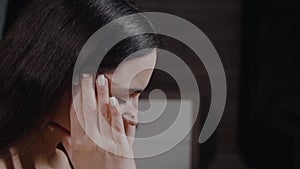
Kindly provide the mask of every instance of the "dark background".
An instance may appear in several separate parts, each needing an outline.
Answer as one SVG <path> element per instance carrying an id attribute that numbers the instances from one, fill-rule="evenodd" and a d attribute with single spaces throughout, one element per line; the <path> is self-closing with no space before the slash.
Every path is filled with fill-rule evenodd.
<path id="1" fill-rule="evenodd" d="M 225 69 L 228 86 L 228 96 L 225 111 L 221 122 L 216 132 L 206 143 L 199 145 L 197 142 L 200 130 L 205 119 L 210 100 L 210 87 L 205 69 L 198 63 L 192 61 L 188 62 L 192 69 L 199 69 L 201 73 L 196 74 L 197 82 L 202 82 L 200 86 L 202 105 L 199 119 L 194 128 L 192 169 L 199 169 L 242 169 L 246 168 L 265 169 L 279 168 L 284 169 L 300 169 L 300 114 L 299 63 L 300 36 L 299 13 L 299 2 L 291 0 L 282 1 L 276 0 L 136 0 L 137 4 L 147 11 L 154 11 L 170 13 L 184 18 L 198 26 L 210 39 L 219 53 Z M 19 12 L 27 2 L 26 0 L 9 0 L 7 11 L 4 33 L 14 21 Z M 149 86 L 165 88 L 171 97 L 178 98 L 175 89 L 169 86 L 167 79 L 155 75 Z M 189 58 L 193 53 L 185 52 L 184 57 Z"/>

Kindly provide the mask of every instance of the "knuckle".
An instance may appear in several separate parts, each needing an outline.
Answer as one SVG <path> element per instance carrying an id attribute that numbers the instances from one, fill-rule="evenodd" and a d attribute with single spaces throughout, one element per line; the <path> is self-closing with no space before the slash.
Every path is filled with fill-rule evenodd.
<path id="1" fill-rule="evenodd" d="M 117 109 L 113 109 L 111 112 L 112 116 L 114 116 L 116 118 L 120 117 L 121 115 Z"/>
<path id="2" fill-rule="evenodd" d="M 95 104 L 91 102 L 87 102 L 84 107 L 85 114 L 86 113 L 94 113 L 96 110 L 96 105 Z"/>
<path id="3" fill-rule="evenodd" d="M 92 85 L 92 80 L 87 79 L 83 79 L 81 83 L 83 89 L 86 90 L 90 90 Z"/>
<path id="4" fill-rule="evenodd" d="M 100 114 L 100 118 L 102 118 L 102 120 L 107 120 L 108 119 L 108 115 L 105 111 L 101 111 Z"/>
<path id="5" fill-rule="evenodd" d="M 102 87 L 98 87 L 98 95 L 105 95 L 106 94 L 106 90 Z"/>
<path id="6" fill-rule="evenodd" d="M 124 130 L 123 126 L 119 123 L 116 123 L 114 126 L 114 130 L 119 133 L 116 134 L 118 134 L 122 133 L 123 129 Z"/>
<path id="7" fill-rule="evenodd" d="M 101 106 L 98 108 L 98 110 L 103 117 L 107 117 L 107 109 L 105 104 Z"/>

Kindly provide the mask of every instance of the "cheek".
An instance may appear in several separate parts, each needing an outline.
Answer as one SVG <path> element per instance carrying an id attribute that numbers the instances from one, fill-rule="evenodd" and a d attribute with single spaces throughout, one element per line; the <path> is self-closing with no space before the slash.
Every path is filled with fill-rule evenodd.
<path id="1" fill-rule="evenodd" d="M 138 110 L 139 98 L 140 94 L 135 95 L 131 100 L 132 106 L 137 112 Z"/>
<path id="2" fill-rule="evenodd" d="M 120 104 L 120 106 L 122 113 L 134 113 L 134 114 L 138 112 L 138 104 L 139 98 L 138 96 L 134 96 L 134 97 L 129 100 L 131 101 L 128 101 L 128 102 L 124 104 Z"/>

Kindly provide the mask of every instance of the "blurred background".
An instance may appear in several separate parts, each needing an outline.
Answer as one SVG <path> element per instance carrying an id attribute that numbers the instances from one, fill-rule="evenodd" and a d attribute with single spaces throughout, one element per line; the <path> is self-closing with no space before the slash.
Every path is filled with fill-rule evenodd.
<path id="1" fill-rule="evenodd" d="M 168 37 L 164 38 L 166 47 L 183 59 L 195 73 L 201 95 L 201 106 L 197 120 L 190 134 L 175 148 L 159 156 L 137 160 L 138 168 L 143 169 L 169 168 L 178 169 L 272 169 L 276 168 L 285 169 L 300 169 L 300 82 L 298 73 L 300 73 L 300 33 L 299 1 L 293 0 L 171 0 L 135 0 L 136 4 L 146 11 L 164 12 L 179 16 L 193 23 L 207 35 L 220 55 L 226 73 L 228 94 L 225 110 L 221 121 L 216 131 L 210 139 L 202 144 L 198 143 L 199 134 L 205 121 L 210 104 L 211 90 L 208 75 L 201 61 L 197 60 L 194 53 L 185 46 Z M 156 70 L 148 89 L 142 98 L 141 105 L 147 107 L 147 99 L 153 89 L 161 89 L 168 99 L 172 100 L 169 111 L 176 109 L 176 103 L 183 99 L 185 99 L 186 113 L 193 113 L 193 100 L 186 98 L 181 98 L 177 85 L 173 85 L 174 79 L 165 73 Z M 0 0 L 0 28 L 3 36 L 30 0 Z M 160 128 L 164 128 L 170 117 L 166 116 L 161 118 L 155 125 L 139 125 L 137 136 L 149 133 L 154 133 Z M 153 148 L 166 143 L 158 142 L 148 146 Z M 160 103 L 158 98 L 152 106 Z M 194 91 L 182 91 L 192 94 Z M 185 78 L 184 74 L 178 77 Z"/>

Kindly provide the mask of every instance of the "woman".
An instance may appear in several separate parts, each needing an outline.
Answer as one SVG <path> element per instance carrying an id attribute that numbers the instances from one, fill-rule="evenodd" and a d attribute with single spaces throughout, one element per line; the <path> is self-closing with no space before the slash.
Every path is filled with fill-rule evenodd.
<path id="1" fill-rule="evenodd" d="M 117 0 L 33 0 L 10 29 L 1 45 L 0 54 L 1 59 L 0 66 L 0 149 L 1 153 L 0 168 L 9 169 L 56 168 L 61 169 L 73 167 L 77 169 L 95 168 L 116 169 L 132 169 L 136 168 L 134 160 L 127 157 L 132 155 L 132 147 L 137 115 L 138 97 L 147 85 L 152 74 L 156 59 L 156 48 L 158 44 L 157 38 L 152 34 L 144 34 L 133 36 L 122 41 L 113 47 L 104 58 L 96 75 L 90 72 L 85 72 L 79 79 L 78 83 L 73 83 L 77 92 L 72 98 L 72 74 L 76 60 L 83 46 L 92 34 L 109 22 L 123 16 L 139 12 L 133 5 L 125 1 Z M 150 22 L 145 26 L 139 25 L 139 17 L 118 23 L 124 32 L 136 32 L 152 26 Z M 135 57 L 124 61 L 130 54 L 145 48 L 149 49 Z M 62 141 L 66 154 L 55 147 Z M 98 138 L 99 142 L 95 143 L 87 133 L 93 133 L 93 138 Z M 125 84 L 130 84 L 128 88 Z"/>

